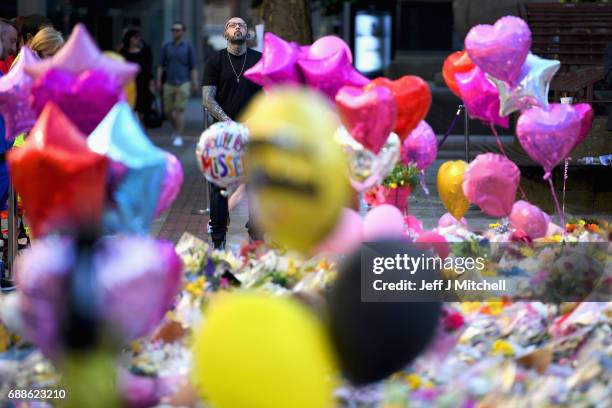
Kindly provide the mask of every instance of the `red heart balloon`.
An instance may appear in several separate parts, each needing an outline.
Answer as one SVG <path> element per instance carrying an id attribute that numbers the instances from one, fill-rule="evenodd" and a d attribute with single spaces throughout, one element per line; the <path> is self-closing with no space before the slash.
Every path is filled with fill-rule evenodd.
<path id="1" fill-rule="evenodd" d="M 432 97 L 428 84 L 418 76 L 406 76 L 394 81 L 383 77 L 374 79 L 371 83 L 366 86 L 366 90 L 374 86 L 383 86 L 391 90 L 395 98 L 398 113 L 396 122 L 395 131 L 402 140 L 406 138 L 412 130 L 416 128 L 421 121 L 425 119 L 431 105 Z"/>
<path id="2" fill-rule="evenodd" d="M 391 91 L 385 87 L 375 86 L 366 90 L 350 86 L 343 86 L 335 97 L 342 122 L 352 137 L 366 148 L 377 154 L 380 150 L 395 127 L 397 112 L 396 103 Z"/>
<path id="3" fill-rule="evenodd" d="M 461 98 L 460 92 L 456 82 L 455 74 L 460 73 L 465 73 L 471 71 L 475 66 L 469 57 L 466 51 L 458 51 L 449 55 L 446 59 L 443 66 L 443 79 L 451 91 L 456 95 Z"/>

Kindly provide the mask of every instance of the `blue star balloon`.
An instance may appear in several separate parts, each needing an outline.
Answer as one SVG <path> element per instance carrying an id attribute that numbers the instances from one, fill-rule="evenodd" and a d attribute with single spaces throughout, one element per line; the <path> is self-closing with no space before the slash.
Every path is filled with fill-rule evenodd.
<path id="1" fill-rule="evenodd" d="M 125 173 L 112 193 L 103 218 L 105 233 L 148 233 L 160 194 L 166 166 L 166 157 L 164 151 L 153 145 L 145 134 L 129 106 L 126 102 L 117 103 L 93 132 L 89 136 L 87 142 L 91 150 L 106 156 L 111 160 L 119 163 L 127 169 Z"/>
<path id="2" fill-rule="evenodd" d="M 488 77 L 495 85 L 499 91 L 500 105 L 500 116 L 504 117 L 515 111 L 522 111 L 530 108 L 536 106 L 544 108 L 548 108 L 548 97 L 550 82 L 560 67 L 560 62 L 556 60 L 552 60 L 544 59 L 530 53 L 522 67 L 520 77 L 520 81 L 517 86 L 513 87 L 504 81 L 498 79 L 491 76 Z"/>

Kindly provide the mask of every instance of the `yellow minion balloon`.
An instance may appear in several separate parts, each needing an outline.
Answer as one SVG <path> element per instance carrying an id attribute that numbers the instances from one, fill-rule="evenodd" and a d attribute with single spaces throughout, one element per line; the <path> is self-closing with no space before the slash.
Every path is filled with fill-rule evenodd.
<path id="1" fill-rule="evenodd" d="M 247 182 L 253 198 L 254 213 L 259 226 L 274 240 L 296 250 L 306 252 L 323 239 L 334 227 L 343 207 L 347 204 L 349 197 L 349 187 L 347 167 L 342 149 L 335 142 L 333 136 L 339 124 L 336 116 L 327 101 L 317 94 L 304 89 L 292 88 L 279 88 L 267 93 L 258 95 L 248 107 L 242 118 L 251 132 L 247 146 Z"/>
<path id="2" fill-rule="evenodd" d="M 459 160 L 455 161 L 450 161 L 443 163 L 438 172 L 437 179 L 437 183 L 439 195 L 446 209 L 458 220 L 466 213 L 470 205 L 463 192 L 462 186 L 464 174 L 469 164 L 464 161 Z"/>

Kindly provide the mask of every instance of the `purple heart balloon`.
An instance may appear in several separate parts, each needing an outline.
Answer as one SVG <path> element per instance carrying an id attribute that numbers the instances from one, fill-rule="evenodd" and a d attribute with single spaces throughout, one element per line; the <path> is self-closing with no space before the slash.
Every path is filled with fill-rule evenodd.
<path id="1" fill-rule="evenodd" d="M 456 83 L 463 101 L 471 118 L 479 119 L 489 123 L 507 128 L 509 123 L 508 117 L 502 117 L 499 115 L 500 111 L 500 101 L 498 89 L 494 85 L 480 68 L 476 67 L 466 73 L 459 73 L 455 75 L 456 79 Z"/>
<path id="2" fill-rule="evenodd" d="M 465 47 L 472 61 L 484 71 L 494 77 L 515 85 L 531 47 L 531 32 L 526 22 L 517 17 L 507 16 L 500 19 L 493 25 L 477 25 L 469 31 L 465 39 Z"/>
<path id="3" fill-rule="evenodd" d="M 402 160 L 406 163 L 415 163 L 420 170 L 424 170 L 434 162 L 437 155 L 437 142 L 435 134 L 433 130 L 425 121 L 421 121 L 418 125 L 403 142 Z"/>
<path id="4" fill-rule="evenodd" d="M 78 75 L 63 69 L 53 68 L 46 72 L 37 80 L 32 88 L 34 110 L 39 114 L 48 101 L 52 101 L 58 104 L 75 125 L 86 135 L 90 134 L 114 105 L 122 99 L 124 93 L 118 82 L 105 72 L 95 69 L 90 69 Z"/>
<path id="5" fill-rule="evenodd" d="M 551 104 L 548 110 L 539 107 L 535 107 L 523 112 L 517 121 L 516 133 L 521 145 L 531 158 L 542 165 L 546 173 L 544 178 L 549 178 L 554 167 L 568 155 L 575 145 L 580 135 L 581 127 L 581 116 L 572 105 L 560 104 Z"/>
<path id="6" fill-rule="evenodd" d="M 295 43 L 290 43 L 271 33 L 267 32 L 264 37 L 264 44 L 262 57 L 258 63 L 245 72 L 244 76 L 257 84 L 264 86 L 269 86 L 279 83 L 302 83 L 301 75 L 297 67 L 297 59 L 300 51 L 299 46 Z"/>

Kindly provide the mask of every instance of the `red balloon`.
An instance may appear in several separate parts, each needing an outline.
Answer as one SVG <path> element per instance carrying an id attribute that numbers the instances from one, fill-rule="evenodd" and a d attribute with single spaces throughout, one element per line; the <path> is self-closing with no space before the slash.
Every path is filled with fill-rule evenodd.
<path id="1" fill-rule="evenodd" d="M 366 88 L 377 86 L 383 86 L 388 88 L 392 91 L 395 98 L 398 112 L 395 131 L 402 140 L 406 138 L 418 125 L 421 121 L 425 119 L 431 105 L 432 99 L 431 92 L 428 85 L 424 80 L 417 76 L 405 76 L 397 80 L 393 81 L 387 78 L 382 77 L 374 79 Z"/>
<path id="2" fill-rule="evenodd" d="M 468 52 L 464 51 L 458 51 L 451 54 L 447 57 L 444 63 L 442 72 L 444 81 L 452 92 L 456 95 L 461 98 L 460 92 L 456 82 L 455 73 L 465 73 L 471 71 L 475 66 L 469 57 Z"/>
<path id="3" fill-rule="evenodd" d="M 107 158 L 91 151 L 87 146 L 85 137 L 66 116 L 56 104 L 49 102 L 43 110 L 23 147 L 9 152 L 7 159 L 13 185 L 22 198 L 26 217 L 35 236 L 39 237 L 55 231 L 70 232 L 85 228 L 89 231 L 100 229 L 106 191 L 105 185 L 108 163 Z"/>

